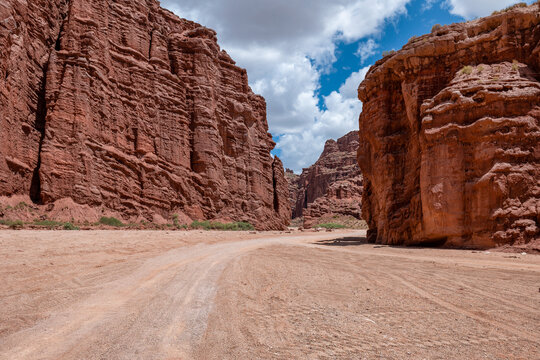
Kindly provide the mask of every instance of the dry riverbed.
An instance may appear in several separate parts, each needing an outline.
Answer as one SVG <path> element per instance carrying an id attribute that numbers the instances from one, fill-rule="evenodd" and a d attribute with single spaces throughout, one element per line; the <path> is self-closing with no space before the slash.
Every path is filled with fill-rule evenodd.
<path id="1" fill-rule="evenodd" d="M 1 231 L 0 239 L 0 359 L 349 359 L 353 358 L 418 359 L 540 359 L 540 256 L 489 252 L 388 247 L 365 244 L 364 232 L 272 233 L 129 231 Z"/>

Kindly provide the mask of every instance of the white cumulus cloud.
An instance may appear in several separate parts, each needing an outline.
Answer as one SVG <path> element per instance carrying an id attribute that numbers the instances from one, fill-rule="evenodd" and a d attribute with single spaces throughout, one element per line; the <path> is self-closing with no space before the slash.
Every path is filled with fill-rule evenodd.
<path id="1" fill-rule="evenodd" d="M 432 8 L 433 6 L 437 1 L 438 0 L 425 0 L 424 4 L 422 6 L 422 11 L 426 11 Z"/>
<path id="2" fill-rule="evenodd" d="M 325 107 L 321 110 L 318 96 L 321 75 L 329 72 L 335 59 L 336 42 L 341 41 L 350 42 L 377 35 L 388 19 L 406 12 L 405 6 L 411 0 L 294 0 L 217 0 L 211 1 L 189 0 L 163 0 L 162 5 L 182 17 L 196 21 L 217 31 L 220 44 L 240 66 L 247 69 L 251 87 L 266 98 L 268 106 L 268 120 L 271 134 L 279 138 L 277 146 L 281 153 L 285 166 L 297 171 L 312 164 L 319 155 L 326 139 L 339 137 L 352 130 L 357 129 L 361 104 L 356 98 L 356 90 L 367 69 L 352 74 L 341 88 L 324 98 Z M 376 44 L 368 41 L 364 56 L 368 55 Z"/>
<path id="3" fill-rule="evenodd" d="M 336 139 L 344 135 L 350 131 L 358 128 L 358 118 L 362 109 L 362 104 L 357 98 L 357 89 L 369 69 L 369 65 L 359 71 L 352 74 L 341 87 L 324 98 L 325 110 L 317 110 L 312 114 L 313 118 L 308 131 L 294 132 L 289 132 L 282 135 L 277 145 L 278 149 L 282 150 L 282 159 L 287 166 L 298 172 L 303 168 L 310 165 L 316 161 L 323 149 L 326 141 L 331 138 Z M 312 108 L 316 100 L 311 96 L 305 99 L 308 104 L 308 108 Z"/>
<path id="4" fill-rule="evenodd" d="M 362 65 L 369 57 L 375 55 L 378 44 L 372 39 L 367 40 L 367 41 L 360 43 L 359 47 L 356 53 L 357 56 L 360 57 Z"/>
<path id="5" fill-rule="evenodd" d="M 461 16 L 466 19 L 470 19 L 483 16 L 487 16 L 496 10 L 500 10 L 509 6 L 517 3 L 522 1 L 510 0 L 447 0 L 447 4 L 449 5 L 451 13 L 457 15 Z M 529 0 L 528 3 L 533 3 Z"/>

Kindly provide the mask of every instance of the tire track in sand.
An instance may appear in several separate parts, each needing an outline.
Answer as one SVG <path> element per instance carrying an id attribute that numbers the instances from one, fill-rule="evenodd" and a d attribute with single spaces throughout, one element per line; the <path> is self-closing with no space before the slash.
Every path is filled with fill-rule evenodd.
<path id="1" fill-rule="evenodd" d="M 180 247 L 148 260 L 128 275 L 104 285 L 86 299 L 53 313 L 50 317 L 37 323 L 33 326 L 0 339 L 0 358 L 17 359 L 151 359 L 192 358 L 191 353 L 206 330 L 207 318 L 212 307 L 218 281 L 225 266 L 233 259 L 243 253 L 268 245 L 288 243 L 304 238 L 291 236 L 212 244 L 203 244 L 190 247 Z M 323 234 L 309 237 L 315 240 L 333 239 L 337 234 Z"/>
<path id="2" fill-rule="evenodd" d="M 457 306 L 438 297 L 431 294 L 399 276 L 394 274 L 388 273 L 388 275 L 419 295 L 433 302 L 442 307 L 454 312 L 495 327 L 506 331 L 519 338 L 521 338 L 540 345 L 540 334 L 535 335 L 524 332 L 521 330 L 507 324 L 485 318 L 463 308 Z"/>

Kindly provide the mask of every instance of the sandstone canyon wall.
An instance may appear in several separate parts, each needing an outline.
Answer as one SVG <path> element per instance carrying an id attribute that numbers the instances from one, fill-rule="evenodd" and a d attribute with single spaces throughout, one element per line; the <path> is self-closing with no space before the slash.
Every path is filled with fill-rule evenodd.
<path id="1" fill-rule="evenodd" d="M 289 200 L 291 207 L 291 212 L 294 212 L 295 210 L 296 201 L 298 197 L 298 193 L 300 188 L 299 183 L 300 175 L 296 174 L 295 174 L 293 170 L 287 168 L 285 171 L 285 177 L 287 181 L 288 185 L 289 193 Z"/>
<path id="2" fill-rule="evenodd" d="M 155 212 L 168 219 L 174 212 L 195 219 L 223 219 L 249 221 L 261 229 L 281 229 L 288 224 L 290 216 L 287 185 L 281 162 L 269 154 L 275 145 L 268 131 L 265 100 L 253 93 L 248 85 L 247 74 L 218 46 L 215 32 L 192 22 L 180 18 L 161 8 L 156 0 L 122 0 L 112 1 L 90 0 L 10 0 L 0 3 L 0 196 L 28 194 L 35 203 L 50 204 L 62 198 L 70 198 L 78 204 L 111 209 L 129 217 L 151 217 Z"/>
<path id="3" fill-rule="evenodd" d="M 353 131 L 337 140 L 328 140 L 325 145 L 324 150 L 317 162 L 303 171 L 299 177 L 293 178 L 295 189 L 290 191 L 293 204 L 293 218 L 304 217 L 304 227 L 310 227 L 322 218 L 330 218 L 334 215 L 350 216 L 357 219 L 361 219 L 361 200 L 363 185 L 363 179 L 358 166 L 356 157 L 358 146 L 358 131 Z"/>
<path id="4" fill-rule="evenodd" d="M 372 242 L 392 244 L 435 244 L 453 247 L 471 247 L 482 248 L 500 245 L 528 245 L 540 247 L 540 5 L 536 4 L 466 23 L 434 28 L 431 34 L 413 39 L 401 50 L 384 58 L 372 67 L 359 89 L 359 97 L 363 102 L 363 112 L 360 118 L 360 144 L 358 158 L 365 179 L 362 212 L 370 227 L 369 237 Z"/>

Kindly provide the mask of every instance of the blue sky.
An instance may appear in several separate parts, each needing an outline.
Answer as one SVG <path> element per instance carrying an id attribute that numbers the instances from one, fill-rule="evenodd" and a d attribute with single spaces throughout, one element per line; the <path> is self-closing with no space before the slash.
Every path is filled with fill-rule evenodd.
<path id="1" fill-rule="evenodd" d="M 450 14 L 448 5 L 440 2 L 434 3 L 428 8 L 425 0 L 415 0 L 406 5 L 407 13 L 398 16 L 392 19 L 388 19 L 381 33 L 375 36 L 361 39 L 351 43 L 339 42 L 336 51 L 336 56 L 337 60 L 334 64 L 332 70 L 327 74 L 321 77 L 321 86 L 320 95 L 325 96 L 338 89 L 346 80 L 352 71 L 356 71 L 360 68 L 368 64 L 372 64 L 382 57 L 382 51 L 397 50 L 407 43 L 412 36 L 417 36 L 429 33 L 434 24 L 449 24 L 465 20 L 460 16 Z M 377 46 L 374 50 L 373 54 L 361 60 L 357 54 L 360 44 L 365 44 L 371 38 Z"/>
<path id="2" fill-rule="evenodd" d="M 266 97 L 269 128 L 277 144 L 273 152 L 283 160 L 285 166 L 297 172 L 312 164 L 319 156 L 327 139 L 340 137 L 350 131 L 358 129 L 358 119 L 362 106 L 357 97 L 357 88 L 371 65 L 380 58 L 383 51 L 400 49 L 411 37 L 429 33 L 434 24 L 448 24 L 484 16 L 517 2 L 513 0 L 273 0 L 162 0 L 162 5 L 178 15 L 214 29 L 218 32 L 219 43 L 236 61 L 238 65 L 247 69 L 250 85 L 253 91 Z"/>

